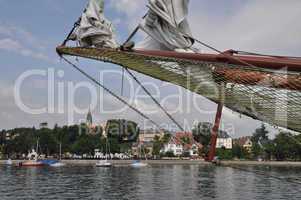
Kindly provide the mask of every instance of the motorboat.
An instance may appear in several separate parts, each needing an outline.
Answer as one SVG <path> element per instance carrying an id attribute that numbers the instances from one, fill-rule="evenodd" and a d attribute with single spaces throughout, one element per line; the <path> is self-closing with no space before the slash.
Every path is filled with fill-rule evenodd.
<path id="1" fill-rule="evenodd" d="M 47 165 L 43 162 L 44 161 L 38 160 L 39 156 L 37 152 L 38 152 L 38 149 L 39 145 L 37 140 L 37 145 L 36 150 L 32 149 L 32 150 L 28 155 L 29 160 L 22 162 L 18 163 L 18 166 L 23 167 L 39 167 Z"/>
<path id="2" fill-rule="evenodd" d="M 5 165 L 9 165 L 7 166 L 13 165 L 13 163 L 11 159 L 8 159 L 5 163 Z"/>
<path id="3" fill-rule="evenodd" d="M 66 164 L 60 161 L 53 163 L 48 166 L 55 167 L 61 167 L 66 166 Z"/>
<path id="4" fill-rule="evenodd" d="M 149 165 L 146 163 L 144 163 L 140 161 L 135 161 L 130 165 L 133 167 L 145 167 Z"/>
<path id="5" fill-rule="evenodd" d="M 106 160 L 101 160 L 96 163 L 96 167 L 111 167 L 112 165 L 112 163 L 111 163 Z"/>
<path id="6" fill-rule="evenodd" d="M 45 166 L 45 165 L 42 161 L 34 160 L 27 160 L 29 161 L 20 162 L 19 165 L 21 167 L 38 167 Z"/>
<path id="7" fill-rule="evenodd" d="M 61 161 L 62 149 L 62 143 L 60 143 L 59 146 L 59 160 L 55 160 L 55 161 L 49 163 L 49 166 L 54 167 L 62 167 L 67 165 Z"/>

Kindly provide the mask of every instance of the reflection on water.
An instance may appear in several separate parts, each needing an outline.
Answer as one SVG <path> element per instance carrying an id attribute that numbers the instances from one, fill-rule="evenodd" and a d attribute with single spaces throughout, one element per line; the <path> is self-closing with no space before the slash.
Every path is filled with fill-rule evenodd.
<path id="1" fill-rule="evenodd" d="M 268 199 L 301 199 L 301 188 L 299 184 L 286 181 L 288 178 L 301 179 L 301 168 L 249 168 L 249 170 L 256 170 L 265 171 L 265 175 L 261 175 L 247 171 L 226 167 L 203 166 L 189 165 L 157 165 L 145 168 L 117 167 L 109 168 L 79 167 L 49 168 L 30 168 L 0 167 L 0 199 L 93 199 L 193 199 L 259 199 L 263 200 Z M 274 177 L 280 177 L 280 180 Z"/>

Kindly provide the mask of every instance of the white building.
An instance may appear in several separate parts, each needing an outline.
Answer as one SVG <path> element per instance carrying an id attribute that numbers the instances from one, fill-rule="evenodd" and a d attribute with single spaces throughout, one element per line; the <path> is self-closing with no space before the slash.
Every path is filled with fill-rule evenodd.
<path id="1" fill-rule="evenodd" d="M 232 138 L 230 137 L 226 138 L 217 138 L 216 148 L 219 148 L 232 149 Z"/>
<path id="2" fill-rule="evenodd" d="M 168 143 L 164 145 L 163 149 L 160 151 L 163 153 L 171 152 L 176 156 L 180 156 L 182 155 L 184 150 L 184 146 L 178 141 L 177 140 L 175 137 L 172 137 Z"/>
<path id="3" fill-rule="evenodd" d="M 179 132 L 180 133 L 176 133 L 176 135 L 171 137 L 170 141 L 166 144 L 165 144 L 162 152 L 164 153 L 171 152 L 176 156 L 182 156 L 184 152 L 185 153 L 189 153 L 190 156 L 195 157 L 193 156 L 198 156 L 199 152 L 199 149 L 202 148 L 202 145 L 198 143 L 194 140 L 193 135 L 192 133 L 184 132 L 183 133 Z M 186 141 L 186 142 L 183 141 L 187 140 Z"/>

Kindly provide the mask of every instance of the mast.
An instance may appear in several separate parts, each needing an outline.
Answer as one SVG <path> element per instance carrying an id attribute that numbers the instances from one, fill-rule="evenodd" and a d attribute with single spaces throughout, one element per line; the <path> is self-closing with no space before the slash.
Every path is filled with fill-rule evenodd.
<path id="1" fill-rule="evenodd" d="M 60 141 L 59 146 L 59 160 L 61 160 L 61 153 L 62 143 Z"/>

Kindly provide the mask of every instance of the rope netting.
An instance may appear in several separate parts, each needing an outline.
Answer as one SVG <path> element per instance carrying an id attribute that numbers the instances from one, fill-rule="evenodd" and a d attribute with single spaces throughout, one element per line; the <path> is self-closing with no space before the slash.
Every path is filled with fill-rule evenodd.
<path id="1" fill-rule="evenodd" d="M 290 129 L 301 133 L 301 77 L 300 72 L 285 70 L 285 65 L 280 69 L 275 70 L 268 67 L 247 66 L 240 64 L 234 64 L 224 61 L 212 61 L 212 59 L 190 59 L 180 58 L 163 55 L 156 55 L 145 53 L 141 51 L 130 52 L 107 49 L 86 48 L 74 47 L 58 47 L 57 50 L 59 54 L 83 57 L 116 64 L 155 78 L 178 85 L 218 103 L 220 99 L 220 93 L 222 90 L 224 96 L 225 106 L 232 110 L 272 125 Z"/>

